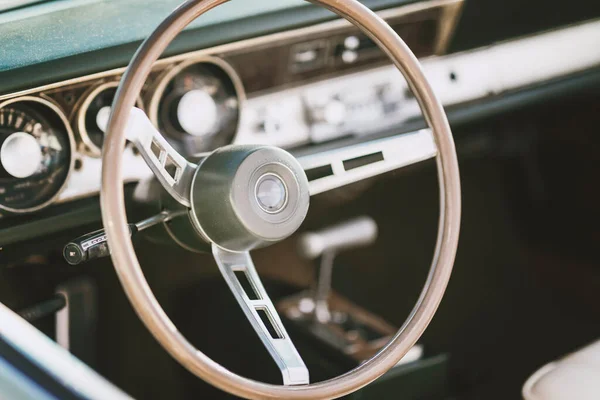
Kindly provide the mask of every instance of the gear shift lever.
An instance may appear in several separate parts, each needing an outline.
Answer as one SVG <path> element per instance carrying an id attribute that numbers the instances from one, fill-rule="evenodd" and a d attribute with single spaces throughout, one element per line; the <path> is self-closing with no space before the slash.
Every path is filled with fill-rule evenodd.
<path id="1" fill-rule="evenodd" d="M 324 324 L 331 320 L 331 315 L 328 303 L 328 299 L 331 288 L 331 283 L 334 261 L 337 254 L 341 251 L 370 245 L 377 239 L 378 229 L 375 222 L 371 217 L 363 216 L 314 232 L 309 232 L 302 235 L 299 240 L 299 255 L 311 260 L 321 256 L 318 278 L 313 295 L 314 316 L 317 321 Z"/>
<path id="2" fill-rule="evenodd" d="M 375 242 L 378 235 L 378 228 L 373 218 L 362 216 L 316 231 L 303 233 L 299 238 L 298 251 L 301 257 L 311 260 L 319 259 L 320 264 L 316 283 L 311 290 L 301 292 L 281 300 L 278 305 L 279 310 L 302 331 L 322 342 L 331 348 L 351 358 L 360 363 L 367 359 L 386 345 L 397 329 L 382 318 L 355 304 L 334 291 L 331 286 L 333 269 L 335 257 L 342 251 L 367 246 Z"/>
<path id="3" fill-rule="evenodd" d="M 316 284 L 312 291 L 304 291 L 280 301 L 278 307 L 281 312 L 300 329 L 338 351 L 361 363 L 370 357 L 386 345 L 397 329 L 382 318 L 355 304 L 335 292 L 331 286 L 333 268 L 336 255 L 345 250 L 367 246 L 374 242 L 378 235 L 378 227 L 372 218 L 363 216 L 316 231 L 305 233 L 299 237 L 298 248 L 299 254 L 306 259 L 313 260 L 320 257 L 320 265 Z M 417 345 L 402 359 L 401 364 L 421 358 L 424 349 L 421 345 Z"/>

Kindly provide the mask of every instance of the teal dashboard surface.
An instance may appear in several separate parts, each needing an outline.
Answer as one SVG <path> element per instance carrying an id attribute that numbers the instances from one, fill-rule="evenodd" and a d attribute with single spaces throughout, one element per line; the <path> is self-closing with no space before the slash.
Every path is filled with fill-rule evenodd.
<path id="1" fill-rule="evenodd" d="M 39 4 L 6 12 L 0 15 L 0 35 L 3 39 L 0 61 L 0 71 L 8 70 L 24 66 L 92 51 L 108 47 L 112 47 L 143 40 L 172 11 L 181 4 L 181 0 L 58 0 Z M 305 7 L 309 4 L 300 0 L 255 0 L 251 1 L 234 1 L 218 7 L 192 23 L 190 28 L 197 28 L 297 7 Z"/>

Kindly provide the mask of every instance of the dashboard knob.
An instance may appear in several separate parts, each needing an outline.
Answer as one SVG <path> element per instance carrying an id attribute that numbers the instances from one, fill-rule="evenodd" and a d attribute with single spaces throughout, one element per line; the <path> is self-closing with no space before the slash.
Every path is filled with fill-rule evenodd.
<path id="1" fill-rule="evenodd" d="M 32 136 L 24 132 L 16 132 L 8 136 L 3 142 L 0 148 L 0 163 L 3 170 L 11 176 L 17 178 L 26 178 L 32 176 L 39 168 L 42 162 L 42 152 L 38 141 Z"/>
<path id="2" fill-rule="evenodd" d="M 177 106 L 177 119 L 184 131 L 193 136 L 203 136 L 211 134 L 215 129 L 219 114 L 216 102 L 210 94 L 203 90 L 197 89 L 185 93 L 181 98 Z"/>
<path id="3" fill-rule="evenodd" d="M 340 100 L 333 99 L 323 106 L 314 108 L 311 113 L 313 122 L 318 122 L 325 123 L 329 125 L 341 125 L 344 121 L 346 117 L 347 109 L 346 105 Z"/>

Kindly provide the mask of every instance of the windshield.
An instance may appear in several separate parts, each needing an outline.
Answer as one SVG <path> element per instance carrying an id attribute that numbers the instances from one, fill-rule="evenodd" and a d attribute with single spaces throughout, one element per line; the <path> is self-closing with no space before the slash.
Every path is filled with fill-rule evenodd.
<path id="1" fill-rule="evenodd" d="M 0 4 L 0 12 L 8 10 L 15 8 L 42 2 L 48 0 L 3 0 Z"/>

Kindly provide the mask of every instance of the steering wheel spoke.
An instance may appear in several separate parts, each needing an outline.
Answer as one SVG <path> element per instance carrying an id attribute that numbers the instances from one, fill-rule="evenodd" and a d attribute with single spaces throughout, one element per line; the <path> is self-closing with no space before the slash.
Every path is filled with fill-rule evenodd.
<path id="1" fill-rule="evenodd" d="M 309 373 L 305 364 L 284 327 L 281 320 L 258 275 L 248 252 L 236 253 L 224 250 L 213 244 L 212 251 L 220 271 L 247 318 L 281 371 L 284 385 L 303 385 L 309 383 Z"/>
<path id="2" fill-rule="evenodd" d="M 154 126 L 148 117 L 141 109 L 134 107 L 130 113 L 126 128 L 126 138 L 134 144 L 151 170 L 163 187 L 173 198 L 186 207 L 190 208 L 190 189 L 195 171 L 196 165 L 187 161 L 183 156 L 176 151 Z"/>
<path id="3" fill-rule="evenodd" d="M 433 136 L 430 129 L 423 129 L 418 131 L 344 147 L 328 151 L 296 157 L 307 174 L 309 181 L 309 191 L 311 196 L 341 187 L 346 185 L 435 157 L 438 153 Z"/>

